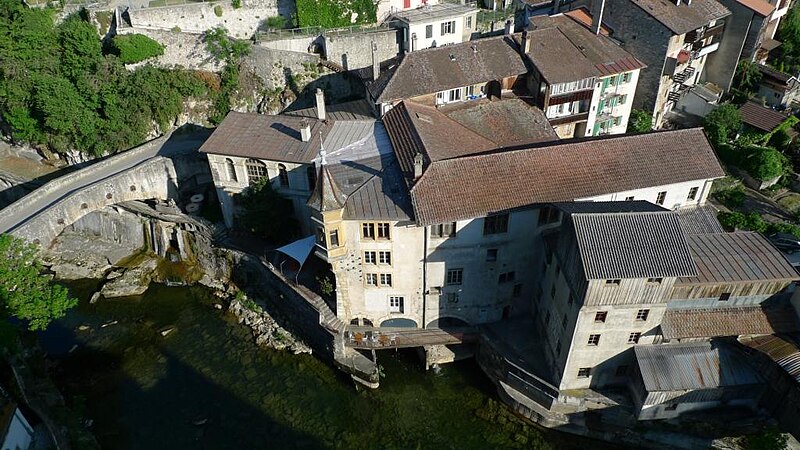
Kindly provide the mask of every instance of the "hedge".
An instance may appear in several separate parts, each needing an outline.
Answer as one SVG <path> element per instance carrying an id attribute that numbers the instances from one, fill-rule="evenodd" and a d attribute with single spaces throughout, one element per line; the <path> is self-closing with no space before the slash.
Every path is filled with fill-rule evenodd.
<path id="1" fill-rule="evenodd" d="M 127 35 L 118 35 L 113 38 L 113 46 L 121 61 L 125 64 L 134 64 L 148 59 L 154 57 L 160 56 L 164 54 L 164 46 L 158 42 L 142 34 L 131 34 Z"/>

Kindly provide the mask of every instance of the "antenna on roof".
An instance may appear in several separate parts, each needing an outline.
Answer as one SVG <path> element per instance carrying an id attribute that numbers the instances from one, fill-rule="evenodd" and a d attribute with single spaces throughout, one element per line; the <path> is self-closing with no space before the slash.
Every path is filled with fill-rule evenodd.
<path id="1" fill-rule="evenodd" d="M 327 152 L 325 151 L 322 136 L 322 132 L 320 129 L 319 133 L 320 137 L 320 149 L 319 154 L 320 166 L 323 166 L 327 164 L 326 155 L 327 157 Z"/>

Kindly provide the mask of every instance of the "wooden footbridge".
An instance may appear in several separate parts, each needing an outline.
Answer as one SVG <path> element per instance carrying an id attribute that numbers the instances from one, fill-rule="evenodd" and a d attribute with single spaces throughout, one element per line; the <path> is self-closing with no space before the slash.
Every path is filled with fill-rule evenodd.
<path id="1" fill-rule="evenodd" d="M 431 345 L 446 345 L 476 342 L 479 336 L 477 328 L 467 327 L 442 329 L 436 328 L 421 329 L 415 328 L 393 328 L 353 326 L 348 326 L 345 331 L 345 346 L 357 349 L 367 349 L 371 350 L 419 347 Z"/>

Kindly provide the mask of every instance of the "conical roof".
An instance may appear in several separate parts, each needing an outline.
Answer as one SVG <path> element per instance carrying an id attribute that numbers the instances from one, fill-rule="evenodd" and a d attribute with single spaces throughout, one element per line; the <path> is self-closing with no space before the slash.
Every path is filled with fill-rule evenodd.
<path id="1" fill-rule="evenodd" d="M 344 208 L 347 197 L 343 193 L 328 169 L 327 165 L 322 164 L 319 170 L 316 185 L 307 205 L 321 212 L 340 209 Z"/>

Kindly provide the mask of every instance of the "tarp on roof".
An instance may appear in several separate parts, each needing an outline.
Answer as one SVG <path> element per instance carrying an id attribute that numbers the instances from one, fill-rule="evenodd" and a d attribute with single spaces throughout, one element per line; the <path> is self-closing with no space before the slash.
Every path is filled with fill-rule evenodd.
<path id="1" fill-rule="evenodd" d="M 277 249 L 276 250 L 296 260 L 302 266 L 310 254 L 315 244 L 316 238 L 312 235 L 293 242 Z"/>

